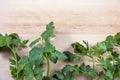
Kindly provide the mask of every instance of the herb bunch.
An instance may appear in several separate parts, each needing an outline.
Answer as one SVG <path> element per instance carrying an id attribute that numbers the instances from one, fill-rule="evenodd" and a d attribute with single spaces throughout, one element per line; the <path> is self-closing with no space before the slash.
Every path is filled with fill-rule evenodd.
<path id="1" fill-rule="evenodd" d="M 55 37 L 54 30 L 55 26 L 54 28 L 54 24 L 55 23 L 51 22 L 46 26 L 46 30 L 41 34 L 41 36 L 32 42 L 31 43 L 30 45 L 31 49 L 29 53 L 29 56 L 24 56 L 21 60 L 21 64 L 20 62 L 21 67 L 21 71 L 22 69 L 24 73 L 24 79 L 27 80 L 34 80 L 32 79 L 39 80 L 55 80 L 54 78 L 50 77 L 50 61 L 54 63 L 57 63 L 57 60 L 61 60 L 62 61 L 66 59 L 67 58 L 64 54 L 57 50 L 53 44 L 51 42 L 51 38 Z M 43 68 L 43 64 L 46 64 L 47 67 L 46 75 L 43 75 L 44 73 L 45 72 Z M 46 60 L 46 63 L 45 62 Z"/>
<path id="2" fill-rule="evenodd" d="M 10 35 L 6 34 L 4 35 L 0 34 L 0 48 L 1 50 L 10 52 L 12 54 L 12 58 L 9 59 L 11 65 L 10 66 L 11 73 L 12 77 L 16 80 L 23 80 L 23 71 L 22 73 L 19 69 L 19 63 L 21 59 L 22 58 L 18 55 L 17 51 L 19 51 L 17 50 L 23 47 L 27 44 L 28 40 L 26 40 L 22 41 L 19 36 L 15 33 L 11 33 L 13 34 L 8 34 Z"/>
<path id="3" fill-rule="evenodd" d="M 56 49 L 56 47 L 51 43 L 51 39 L 55 37 L 54 31 L 55 27 L 53 22 L 50 22 L 50 23 L 46 25 L 46 29 L 38 38 L 31 42 L 30 47 L 29 55 L 27 56 L 24 55 L 20 57 L 18 53 L 18 51 L 19 49 L 24 47 L 27 44 L 28 40 L 26 40 L 22 41 L 19 36 L 15 33 L 2 35 L 1 33 L 0 36 L 0 50 L 2 50 L 10 52 L 12 54 L 12 58 L 9 59 L 11 65 L 10 66 L 11 74 L 14 79 L 15 80 L 74 80 L 76 76 L 78 76 L 81 74 L 87 77 L 88 77 L 89 80 L 115 80 L 118 78 L 120 78 L 120 56 L 118 51 L 116 51 L 116 47 L 120 48 L 120 32 L 119 32 L 113 36 L 111 35 L 107 36 L 105 40 L 101 42 L 98 42 L 95 46 L 91 47 L 90 47 L 88 42 L 83 40 L 83 44 L 82 44 L 78 42 L 72 43 L 71 45 L 73 48 L 74 52 L 66 51 L 63 52 L 63 53 Z M 51 74 L 51 62 L 55 64 L 56 64 L 58 60 L 66 62 L 76 63 L 76 65 L 66 65 L 60 70 L 55 70 L 53 76 L 49 75 Z M 81 62 L 82 60 L 85 56 L 90 57 L 92 61 L 92 66 L 84 63 L 84 61 L 82 64 L 78 64 L 75 62 Z M 96 67 L 98 67 L 102 69 L 102 71 L 98 72 L 96 69 Z M 104 57 L 105 54 L 109 55 L 108 57 Z M 48 66 L 44 68 L 44 65 Z"/>

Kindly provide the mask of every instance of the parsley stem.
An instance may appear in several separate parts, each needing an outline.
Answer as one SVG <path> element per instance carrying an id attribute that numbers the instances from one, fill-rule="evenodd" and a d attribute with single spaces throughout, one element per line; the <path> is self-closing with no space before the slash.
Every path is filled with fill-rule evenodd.
<path id="1" fill-rule="evenodd" d="M 18 61 L 16 51 L 9 46 L 8 46 L 12 53 L 14 58 L 15 58 L 16 65 L 16 69 L 18 69 Z M 17 73 L 16 80 L 19 80 L 18 75 L 18 71 Z"/>
<path id="2" fill-rule="evenodd" d="M 50 69 L 50 62 L 48 58 L 46 56 L 47 64 L 47 71 L 46 76 L 49 77 Z"/>

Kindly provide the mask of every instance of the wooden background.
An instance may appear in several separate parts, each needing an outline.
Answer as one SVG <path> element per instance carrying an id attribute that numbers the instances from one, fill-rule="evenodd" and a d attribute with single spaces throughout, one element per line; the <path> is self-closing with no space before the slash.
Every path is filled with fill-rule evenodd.
<path id="1" fill-rule="evenodd" d="M 55 40 L 53 42 L 57 48 L 58 49 L 62 51 L 67 50 L 68 50 L 71 43 L 77 41 L 81 42 L 83 40 L 88 40 L 90 44 L 90 45 L 94 45 L 95 43 L 99 41 L 104 40 L 105 37 L 110 34 L 114 35 L 115 33 L 120 32 L 120 1 L 118 0 L 0 0 L 0 33 L 18 33 L 22 39 L 28 39 L 31 41 L 39 36 L 45 29 L 45 25 L 51 21 L 54 21 L 56 28 L 55 30 L 56 36 Z M 9 54 L 5 54 L 1 52 L 0 55 L 0 80 L 13 80 L 9 72 L 9 64 L 8 60 L 10 56 Z M 27 50 L 24 49 L 18 53 L 22 55 L 28 54 L 29 48 L 27 48 Z M 62 66 L 57 65 L 58 68 L 56 69 L 63 67 L 63 63 L 58 63 Z M 54 67 L 57 67 L 53 65 L 52 71 Z M 78 79 L 75 80 L 79 80 L 79 77 Z"/>

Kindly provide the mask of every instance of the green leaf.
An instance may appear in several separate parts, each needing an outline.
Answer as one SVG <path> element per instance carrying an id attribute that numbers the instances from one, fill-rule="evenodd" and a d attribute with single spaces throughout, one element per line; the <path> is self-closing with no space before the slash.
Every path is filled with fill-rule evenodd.
<path id="1" fill-rule="evenodd" d="M 64 51 L 66 52 L 62 52 L 67 56 L 67 59 L 66 60 L 70 62 L 79 62 L 81 60 L 82 56 L 83 55 L 77 54 L 72 54 L 72 53 L 68 51 Z"/>
<path id="2" fill-rule="evenodd" d="M 11 74 L 14 79 L 16 79 L 17 73 L 17 71 L 15 67 L 14 66 L 10 66 L 10 68 Z"/>
<path id="3" fill-rule="evenodd" d="M 21 40 L 19 36 L 17 35 L 19 34 L 13 33 L 12 33 L 8 36 L 11 37 L 13 39 Z"/>
<path id="4" fill-rule="evenodd" d="M 71 72 L 73 72 L 72 75 L 74 77 L 78 76 L 80 73 L 80 71 L 78 65 L 73 66 L 74 68 L 75 69 Z"/>
<path id="5" fill-rule="evenodd" d="M 120 32 L 119 32 L 114 36 L 115 38 L 115 39 L 120 46 Z"/>
<path id="6" fill-rule="evenodd" d="M 100 43 L 96 43 L 98 44 L 93 47 L 89 49 L 91 50 L 88 51 L 90 55 L 98 54 L 99 55 L 105 53 L 107 50 L 105 43 L 106 42 L 98 42 Z"/>
<path id="7" fill-rule="evenodd" d="M 54 54 L 57 56 L 58 60 L 63 61 L 67 59 L 66 55 L 65 55 L 62 53 L 56 50 Z"/>
<path id="8" fill-rule="evenodd" d="M 43 58 L 44 48 L 42 47 L 38 48 L 40 47 L 35 47 L 33 48 L 32 49 L 29 53 L 30 53 L 29 58 L 30 61 L 32 65 L 36 63 L 37 65 L 41 65 L 42 63 L 42 58 L 43 60 L 42 56 Z"/>
<path id="9" fill-rule="evenodd" d="M 36 68 L 34 69 L 34 73 L 36 80 L 42 80 L 43 74 L 43 70 L 40 66 L 39 68 Z"/>
<path id="10" fill-rule="evenodd" d="M 34 76 L 34 73 L 33 73 L 31 68 L 29 66 L 25 66 L 24 72 L 25 80 L 33 80 Z"/>
<path id="11" fill-rule="evenodd" d="M 5 38 L 6 46 L 9 45 L 10 45 L 11 41 L 11 39 L 7 34 L 3 37 Z"/>
<path id="12" fill-rule="evenodd" d="M 86 76 L 89 76 L 93 78 L 93 79 L 96 78 L 97 74 L 95 70 L 90 67 L 89 65 L 85 65 L 83 62 L 80 67 L 78 68 L 80 68 L 80 72 Z"/>
<path id="13" fill-rule="evenodd" d="M 11 41 L 11 45 L 15 46 L 16 47 L 20 46 L 20 41 L 16 39 L 14 39 Z"/>
<path id="14" fill-rule="evenodd" d="M 89 45 L 88 41 L 83 40 L 83 42 L 86 46 L 86 49 L 89 50 Z"/>
<path id="15" fill-rule="evenodd" d="M 4 36 L 0 36 L 0 47 L 4 47 L 10 45 L 11 39 L 7 34 Z"/>
<path id="16" fill-rule="evenodd" d="M 57 79 L 50 77 L 48 77 L 44 76 L 42 80 L 57 80 Z"/>
<path id="17" fill-rule="evenodd" d="M 53 63 L 57 63 L 58 57 L 57 58 L 56 54 L 53 53 L 50 57 L 50 59 Z"/>
<path id="18" fill-rule="evenodd" d="M 14 46 L 20 46 L 20 42 L 21 40 L 19 36 L 17 35 L 19 34 L 13 33 L 8 36 L 12 39 L 11 41 L 11 45 Z"/>
<path id="19" fill-rule="evenodd" d="M 111 79 L 113 79 L 113 75 L 109 69 L 106 73 L 106 76 L 110 78 Z"/>
<path id="20" fill-rule="evenodd" d="M 55 51 L 55 46 L 54 46 L 50 43 L 49 43 L 45 45 L 45 53 L 54 53 Z"/>
<path id="21" fill-rule="evenodd" d="M 63 73 L 59 71 L 55 71 L 55 75 L 57 76 L 58 80 L 64 80 L 65 78 Z"/>
<path id="22" fill-rule="evenodd" d="M 25 80 L 33 80 L 34 76 L 33 70 L 31 65 L 30 64 L 29 59 L 26 59 L 26 65 L 24 67 L 24 74 Z"/>
<path id="23" fill-rule="evenodd" d="M 81 60 L 82 56 L 83 55 L 74 54 L 73 57 L 74 57 L 72 62 L 79 62 Z"/>
<path id="24" fill-rule="evenodd" d="M 18 65 L 18 73 L 21 71 L 23 71 L 25 66 L 28 64 L 28 57 L 27 56 L 23 56 L 19 62 Z"/>
<path id="25" fill-rule="evenodd" d="M 11 65 L 15 65 L 16 64 L 15 60 L 10 58 L 9 61 Z"/>
<path id="26" fill-rule="evenodd" d="M 56 63 L 58 59 L 59 60 L 62 61 L 67 59 L 67 57 L 62 53 L 56 50 L 55 53 L 52 54 L 50 58 L 50 60 L 54 63 Z"/>
<path id="27" fill-rule="evenodd" d="M 32 47 L 33 46 L 40 41 L 40 38 L 39 38 L 35 39 L 35 40 L 31 42 L 29 46 Z"/>
<path id="28" fill-rule="evenodd" d="M 65 66 L 62 71 L 66 73 L 68 73 L 74 69 L 73 66 L 69 65 L 65 65 Z"/>
<path id="29" fill-rule="evenodd" d="M 106 44 L 107 51 L 109 51 L 113 50 L 114 46 L 115 42 L 116 44 L 114 37 L 110 35 L 110 36 L 107 37 L 105 41 L 105 46 Z"/>
<path id="30" fill-rule="evenodd" d="M 10 45 L 16 47 L 24 47 L 28 42 L 28 40 L 26 40 L 22 41 L 18 35 L 19 34 L 13 33 L 7 36 L 11 38 L 10 44 L 11 43 Z"/>
<path id="31" fill-rule="evenodd" d="M 50 42 L 50 38 L 53 38 L 55 36 L 54 31 L 54 27 L 55 29 L 54 24 L 55 23 L 51 22 L 46 26 L 46 31 L 43 32 L 42 35 L 41 35 L 43 40 L 45 40 L 45 42 L 48 42 L 46 43 Z"/>
<path id="32" fill-rule="evenodd" d="M 24 47 L 28 42 L 30 40 L 26 40 L 22 41 L 22 43 L 20 45 L 20 47 Z"/>
<path id="33" fill-rule="evenodd" d="M 2 46 L 6 45 L 5 41 L 3 36 L 0 36 L 0 47 L 4 47 Z"/>
<path id="34" fill-rule="evenodd" d="M 66 66 L 62 69 L 62 73 L 64 73 L 63 76 L 64 74 L 64 79 L 59 79 L 62 80 L 74 80 L 75 77 L 79 75 L 79 69 L 78 65 L 70 66 L 72 65 L 64 65 Z"/>
<path id="35" fill-rule="evenodd" d="M 103 57 L 99 56 L 98 61 L 101 63 L 96 65 L 99 66 L 105 69 L 109 68 L 108 67 L 107 65 L 108 61 L 106 63 L 106 61 Z"/>
<path id="36" fill-rule="evenodd" d="M 73 47 L 75 52 L 78 53 L 82 53 L 80 54 L 86 55 L 87 53 L 87 49 L 81 44 L 77 42 L 75 43 L 73 43 L 72 46 Z"/>
<path id="37" fill-rule="evenodd" d="M 64 54 L 68 57 L 67 58 L 66 60 L 70 62 L 73 62 L 74 57 L 74 53 L 73 55 L 72 53 L 68 51 L 64 51 L 63 54 Z"/>

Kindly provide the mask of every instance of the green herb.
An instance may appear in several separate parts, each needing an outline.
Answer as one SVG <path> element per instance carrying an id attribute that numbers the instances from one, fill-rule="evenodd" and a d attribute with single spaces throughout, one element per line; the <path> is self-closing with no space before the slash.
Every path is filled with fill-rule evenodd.
<path id="1" fill-rule="evenodd" d="M 85 65 L 83 62 L 80 67 L 78 68 L 80 68 L 80 72 L 86 76 L 91 77 L 92 80 L 96 78 L 98 74 L 97 72 L 88 65 Z"/>
<path id="2" fill-rule="evenodd" d="M 103 80 L 117 80 L 115 79 L 120 77 L 120 68 L 119 70 L 120 64 L 120 59 L 118 58 L 117 57 L 114 61 L 114 63 L 112 59 L 113 64 L 112 62 L 111 64 L 111 60 L 107 59 L 104 59 L 104 58 L 100 56 L 98 60 L 100 60 L 98 61 L 101 63 L 96 65 L 99 66 L 103 68 L 104 70 L 103 74 L 102 75 L 104 74 L 105 75 L 101 77 L 105 79 Z"/>
<path id="3" fill-rule="evenodd" d="M 73 47 L 74 51 L 75 54 L 72 54 L 72 53 L 68 51 L 64 51 L 63 53 L 67 56 L 67 61 L 74 62 L 79 62 L 83 56 L 87 55 L 89 49 L 89 45 L 88 42 L 83 40 L 84 45 L 83 45 L 78 42 L 72 43 L 71 46 Z"/>
<path id="4" fill-rule="evenodd" d="M 0 37 L 0 46 L 2 50 L 4 47 L 4 50 L 9 52 L 13 54 L 12 55 L 13 57 L 9 59 L 11 65 L 10 66 L 11 73 L 13 78 L 16 80 L 23 80 L 23 75 L 21 74 L 24 74 L 20 71 L 19 70 L 19 64 L 18 66 L 20 59 L 20 57 L 17 53 L 18 49 L 25 46 L 25 44 L 29 41 L 27 40 L 21 41 L 20 37 L 15 33 L 13 33 L 9 35 L 8 34 L 4 35 L 1 34 Z"/>
<path id="5" fill-rule="evenodd" d="M 60 71 L 55 71 L 55 78 L 58 80 L 74 80 L 74 78 L 78 75 L 79 75 L 80 72 L 79 69 L 78 65 L 73 66 L 69 65 L 67 65 Z"/>
<path id="6" fill-rule="evenodd" d="M 51 42 L 51 38 L 54 38 L 55 36 L 54 31 L 55 27 L 53 22 L 50 22 L 47 26 L 46 24 L 46 29 L 41 35 L 41 36 L 34 40 L 30 45 L 31 49 L 28 56 L 24 56 L 20 57 L 17 52 L 19 48 L 21 48 L 25 46 L 27 44 L 28 40 L 26 40 L 22 41 L 19 36 L 15 33 L 2 35 L 1 33 L 0 36 L 0 50 L 2 50 L 10 52 L 12 54 L 12 58 L 9 59 L 10 63 L 10 68 L 12 77 L 16 80 L 74 80 L 77 75 L 82 74 L 87 77 L 91 80 L 115 80 L 118 78 L 120 78 L 120 60 L 119 56 L 120 56 L 118 51 L 116 51 L 115 47 L 120 47 L 120 32 L 119 32 L 113 36 L 111 35 L 107 36 L 105 40 L 101 42 L 98 42 L 95 46 L 91 47 L 90 47 L 88 42 L 83 40 L 83 44 L 82 44 L 78 42 L 72 43 L 71 45 L 73 48 L 74 52 L 64 51 L 63 53 L 56 49 L 56 48 Z M 88 65 L 87 65 L 83 62 L 79 67 L 77 63 L 75 64 L 77 65 L 66 65 L 60 70 L 54 72 L 55 75 L 54 76 L 50 76 L 51 65 L 50 64 L 52 61 L 55 65 L 59 59 L 61 61 L 74 62 L 81 62 L 81 61 L 84 56 L 87 56 L 91 58 L 93 63 L 92 62 L 92 66 Z M 95 68 L 98 66 L 103 69 L 103 71 L 97 72 Z M 105 55 L 103 54 L 107 54 L 110 55 L 106 58 L 101 56 Z M 47 66 L 47 70 L 43 68 L 45 64 Z M 96 58 L 95 60 L 96 57 L 98 59 L 97 64 L 95 62 Z"/>
<path id="7" fill-rule="evenodd" d="M 55 46 L 51 44 L 51 38 L 55 37 L 54 30 L 54 26 L 53 22 L 50 22 L 46 27 L 46 31 L 43 32 L 41 36 L 41 37 L 38 38 L 32 42 L 31 43 L 30 45 L 32 48 L 30 51 L 29 57 L 22 58 L 22 61 L 27 61 L 22 63 L 19 65 L 23 65 L 25 64 L 24 68 L 22 69 L 24 69 L 23 73 L 24 71 L 25 80 L 31 80 L 35 78 L 35 80 L 54 80 L 54 78 L 51 78 L 50 75 L 50 61 L 54 62 L 52 63 L 57 63 L 57 60 L 61 60 L 62 61 L 68 58 L 64 55 L 64 54 L 57 50 L 56 50 Z M 46 75 L 44 77 L 43 75 L 44 71 L 43 66 L 44 60 L 46 61 L 47 69 Z M 38 43 L 39 41 L 39 45 L 35 45 Z"/>

